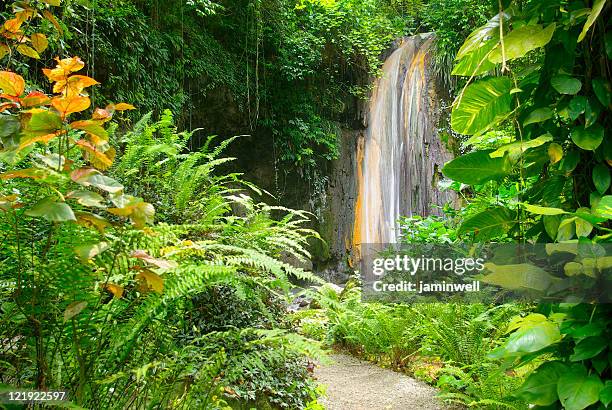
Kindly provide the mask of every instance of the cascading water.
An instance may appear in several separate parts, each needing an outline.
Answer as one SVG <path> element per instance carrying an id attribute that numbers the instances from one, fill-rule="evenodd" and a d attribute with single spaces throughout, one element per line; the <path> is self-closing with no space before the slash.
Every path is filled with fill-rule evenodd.
<path id="1" fill-rule="evenodd" d="M 360 244 L 397 243 L 399 232 L 397 222 L 401 216 L 426 215 L 437 212 L 435 205 L 441 205 L 452 199 L 451 195 L 437 191 L 436 184 L 442 166 L 451 156 L 438 138 L 436 129 L 435 100 L 435 85 L 428 72 L 428 53 L 433 41 L 433 35 L 420 35 L 401 40 L 400 45 L 384 63 L 382 76 L 376 82 L 369 105 L 368 128 L 365 137 L 357 147 L 357 163 L 358 195 L 355 211 L 355 219 L 353 233 L 353 243 L 358 248 Z"/>

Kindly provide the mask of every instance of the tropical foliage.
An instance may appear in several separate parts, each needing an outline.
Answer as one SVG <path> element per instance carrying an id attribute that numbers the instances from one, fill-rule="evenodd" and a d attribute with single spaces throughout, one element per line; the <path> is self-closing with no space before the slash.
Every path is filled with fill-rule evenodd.
<path id="1" fill-rule="evenodd" d="M 515 240 L 545 242 L 578 243 L 594 249 L 594 244 L 609 243 L 610 195 L 610 120 L 611 94 L 609 62 L 612 57 L 608 1 L 598 0 L 591 2 L 500 2 L 498 13 L 469 36 L 458 52 L 454 75 L 469 76 L 467 84 L 457 97 L 453 107 L 451 125 L 457 133 L 469 136 L 465 141 L 468 152 L 447 164 L 443 171 L 448 178 L 470 185 L 477 192 L 487 185 L 495 187 L 516 185 L 515 197 L 506 201 L 497 201 L 464 220 L 459 230 L 460 235 L 478 240 L 495 238 L 507 233 Z M 539 312 L 516 318 L 508 327 L 509 337 L 489 356 L 503 360 L 503 368 L 521 367 L 536 360 L 544 360 L 529 376 L 516 394 L 529 404 L 551 408 L 582 409 L 592 406 L 606 407 L 610 402 L 610 371 L 608 342 L 611 316 L 607 305 L 561 304 L 540 306 Z M 603 262 L 591 270 L 588 255 L 580 252 L 566 262 L 560 276 L 579 276 L 581 282 L 606 287 L 610 287 L 609 266 Z M 468 150 L 485 138 L 488 131 L 502 128 L 509 132 L 510 142 L 487 149 Z"/>
<path id="2" fill-rule="evenodd" d="M 301 408 L 316 400 L 315 386 L 309 377 L 307 356 L 317 356 L 318 346 L 288 333 L 292 325 L 284 319 L 284 299 L 292 277 L 317 281 L 312 275 L 281 260 L 289 254 L 301 261 L 309 256 L 305 241 L 318 234 L 301 226 L 309 219 L 306 213 L 254 203 L 248 195 L 250 184 L 241 182 L 238 174 L 218 174 L 214 168 L 232 159 L 218 157 L 231 140 L 192 153 L 185 145 L 192 133 L 177 133 L 170 112 L 153 125 L 148 115 L 118 141 L 113 118 L 134 106 L 122 102 L 91 110 L 91 93 L 86 90 L 99 84 L 95 79 L 82 74 L 86 64 L 78 57 L 57 59 L 55 68 L 43 70 L 53 94 L 42 92 L 10 69 L 0 72 L 2 140 L 0 186 L 1 269 L 0 356 L 2 390 L 67 390 L 68 401 L 57 404 L 96 408 L 220 408 L 234 402 Z M 7 44 L 9 56 L 26 43 L 35 43 L 36 35 L 28 32 L 41 14 L 50 21 L 51 2 L 16 3 L 14 17 L 5 23 L 4 37 L 18 40 Z M 233 313 L 247 305 L 248 310 L 239 315 Z M 156 223 L 155 206 L 161 213 Z"/>
<path id="3" fill-rule="evenodd" d="M 266 186 L 282 193 L 287 180 L 305 197 L 300 179 L 324 192 L 329 162 L 338 157 L 344 128 L 363 129 L 362 104 L 392 42 L 402 36 L 435 31 L 434 69 L 452 100 L 446 133 L 461 143 L 455 158 L 444 166 L 439 188 L 456 191 L 459 207 L 447 204 L 441 217 L 404 217 L 400 222 L 403 243 L 438 244 L 505 242 L 554 244 L 564 259 L 549 272 L 530 270 L 518 287 L 529 288 L 535 282 L 571 281 L 593 289 L 610 289 L 610 259 L 601 255 L 611 237 L 612 95 L 612 7 L 608 0 L 502 0 L 491 2 L 468 0 L 137 0 L 21 0 L 1 2 L 0 56 L 0 393 L 18 390 L 68 391 L 67 400 L 52 405 L 74 408 L 257 408 L 320 409 L 318 388 L 311 372 L 325 345 L 418 377 L 438 387 L 443 401 L 481 409 L 605 409 L 612 403 L 611 308 L 586 299 L 544 304 L 362 304 L 359 277 L 355 275 L 342 290 L 328 284 L 304 291 L 313 308 L 287 315 L 295 287 L 323 283 L 309 271 L 312 246 L 323 246 L 309 212 L 290 209 L 235 171 L 236 161 L 250 169 L 271 161 L 274 175 L 264 175 Z M 504 286 L 494 275 L 482 281 Z M 552 289 L 536 289 L 544 298 Z"/>

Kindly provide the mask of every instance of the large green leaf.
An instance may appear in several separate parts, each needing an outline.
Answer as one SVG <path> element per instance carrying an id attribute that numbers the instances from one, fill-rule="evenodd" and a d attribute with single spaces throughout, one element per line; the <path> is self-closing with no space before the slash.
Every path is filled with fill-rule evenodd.
<path id="1" fill-rule="evenodd" d="M 497 45 L 497 40 L 491 40 L 481 47 L 464 56 L 455 66 L 451 74 L 461 76 L 474 76 L 483 74 L 495 68 L 495 64 L 489 61 L 488 56 L 491 51 Z"/>
<path id="2" fill-rule="evenodd" d="M 608 189 L 610 187 L 611 179 L 609 168 L 606 164 L 600 163 L 595 166 L 593 170 L 592 175 L 593 182 L 596 188 L 599 193 L 604 194 Z"/>
<path id="3" fill-rule="evenodd" d="M 555 22 L 544 29 L 539 25 L 525 25 L 514 30 L 504 37 L 504 52 L 506 60 L 510 60 L 522 57 L 531 51 L 544 46 L 549 43 L 552 38 L 556 27 Z M 489 56 L 489 60 L 494 63 L 501 63 L 504 56 L 502 52 L 502 46 L 500 43 L 494 51 Z"/>
<path id="4" fill-rule="evenodd" d="M 575 95 L 580 91 L 582 87 L 582 83 L 577 79 L 573 77 L 566 75 L 559 75 L 551 78 L 551 84 L 554 89 L 561 94 Z"/>
<path id="5" fill-rule="evenodd" d="M 507 158 L 492 158 L 490 155 L 492 150 L 482 150 L 460 156 L 449 162 L 444 166 L 442 171 L 445 176 L 453 180 L 467 184 L 473 185 L 482 184 L 488 181 L 501 178 L 507 175 L 511 169 L 511 164 Z"/>
<path id="6" fill-rule="evenodd" d="M 554 240 L 557 235 L 559 226 L 561 222 L 561 218 L 560 215 L 544 215 L 542 219 L 546 232 L 550 238 Z"/>
<path id="7" fill-rule="evenodd" d="M 521 398 L 528 403 L 543 406 L 547 406 L 553 404 L 558 400 L 557 385 L 559 377 L 567 370 L 567 366 L 558 361 L 554 361 L 545 363 L 536 369 L 525 381 L 518 391 L 517 396 Z"/>
<path id="8" fill-rule="evenodd" d="M 510 17 L 505 12 L 503 15 L 497 14 L 484 25 L 478 28 L 471 33 L 459 50 L 456 57 L 457 59 L 461 59 L 484 45 L 490 40 L 499 38 L 500 16 L 501 15 L 504 21 Z"/>
<path id="9" fill-rule="evenodd" d="M 525 126 L 535 123 L 543 122 L 553 117 L 553 110 L 547 107 L 542 107 L 544 108 L 539 108 L 532 111 L 527 117 L 522 124 Z"/>
<path id="10" fill-rule="evenodd" d="M 557 215 L 566 214 L 567 212 L 562 209 L 558 208 L 546 207 L 524 203 L 520 204 L 525 207 L 528 212 L 539 215 Z"/>
<path id="11" fill-rule="evenodd" d="M 519 357 L 531 353 L 537 352 L 561 340 L 561 334 L 558 325 L 549 320 L 542 315 L 536 315 L 532 314 L 523 319 L 516 321 L 509 327 L 509 331 L 516 329 L 508 338 L 503 345 L 495 349 L 487 355 L 489 358 L 496 359 Z"/>
<path id="12" fill-rule="evenodd" d="M 580 361 L 592 358 L 596 356 L 600 353 L 607 347 L 608 343 L 607 339 L 600 336 L 595 336 L 593 337 L 588 337 L 581 341 L 575 346 L 574 351 L 570 358 L 571 361 Z"/>
<path id="13" fill-rule="evenodd" d="M 588 102 L 587 98 L 580 95 L 576 95 L 570 102 L 568 106 L 569 116 L 572 121 L 576 120 L 579 116 L 585 112 Z"/>
<path id="14" fill-rule="evenodd" d="M 576 227 L 575 222 L 578 217 L 572 216 L 566 216 L 561 218 L 562 219 L 558 227 L 557 235 L 556 240 L 560 242 L 566 241 L 572 239 L 576 234 Z"/>
<path id="15" fill-rule="evenodd" d="M 598 119 L 601 112 L 601 108 L 597 101 L 593 99 L 588 99 L 585 108 L 585 129 L 590 127 L 597 122 Z"/>
<path id="16" fill-rule="evenodd" d="M 589 30 L 596 20 L 605 6 L 606 0 L 595 0 L 593 6 L 581 33 L 578 38 L 578 42 L 581 42 L 585 37 Z"/>
<path id="17" fill-rule="evenodd" d="M 42 217 L 47 220 L 53 222 L 76 221 L 76 218 L 72 210 L 69 205 L 63 202 L 56 202 L 54 198 L 50 197 L 47 197 L 36 204 L 31 208 L 25 212 L 26 215 L 36 217 Z"/>
<path id="18" fill-rule="evenodd" d="M 77 190 L 69 193 L 67 197 L 75 200 L 82 205 L 89 207 L 94 207 L 105 208 L 104 199 L 100 194 L 91 191 L 85 190 Z"/>
<path id="19" fill-rule="evenodd" d="M 598 148 L 601 144 L 603 140 L 604 136 L 604 130 L 602 126 L 597 123 L 589 128 L 577 127 L 573 128 L 571 135 L 573 142 L 579 147 L 585 150 L 594 150 Z"/>
<path id="20" fill-rule="evenodd" d="M 73 171 L 71 177 L 74 182 L 87 187 L 91 186 L 103 190 L 112 194 L 116 194 L 122 191 L 124 188 L 118 181 L 105 175 L 94 169 L 90 168 L 84 168 Z"/>
<path id="21" fill-rule="evenodd" d="M 604 80 L 601 78 L 596 78 L 592 80 L 592 84 L 593 90 L 595 94 L 604 107 L 609 107 L 612 102 L 612 92 L 611 87 L 609 82 Z"/>
<path id="22" fill-rule="evenodd" d="M 458 105 L 453 109 L 451 117 L 451 124 L 453 129 L 460 134 L 472 135 L 484 132 L 509 114 L 511 110 L 511 96 L 510 92 L 513 86 L 511 79 L 507 77 L 491 77 L 477 82 L 467 87 L 463 93 L 458 97 Z"/>
<path id="23" fill-rule="evenodd" d="M 553 140 L 553 138 L 550 134 L 546 134 L 537 138 L 530 140 L 519 141 L 504 145 L 493 152 L 489 155 L 493 158 L 502 157 L 507 153 L 512 160 L 516 160 L 527 150 L 531 148 L 535 148 Z"/>
<path id="24" fill-rule="evenodd" d="M 17 117 L 10 115 L 0 115 L 0 139 L 7 137 L 16 133 L 20 130 L 21 124 Z"/>
<path id="25" fill-rule="evenodd" d="M 599 400 L 599 395 L 604 386 L 599 377 L 594 375 L 589 376 L 585 367 L 581 365 L 574 365 L 564 374 L 558 379 L 557 391 L 561 402 L 566 410 L 581 410 L 595 403 Z"/>
<path id="26" fill-rule="evenodd" d="M 602 218 L 612 219 L 612 196 L 608 195 L 601 198 L 593 210 L 593 213 L 597 216 L 604 217 Z"/>
<path id="27" fill-rule="evenodd" d="M 610 403 L 612 403 L 612 380 L 607 380 L 604 388 L 600 393 L 600 400 L 607 408 Z"/>
<path id="28" fill-rule="evenodd" d="M 485 267 L 490 273 L 480 278 L 483 282 L 502 287 L 503 288 L 513 290 L 543 292 L 548 289 L 553 282 L 555 282 L 555 278 L 542 269 L 534 265 L 528 263 L 507 265 L 497 265 L 493 263 L 486 263 Z"/>
<path id="29" fill-rule="evenodd" d="M 475 233 L 476 238 L 481 241 L 500 236 L 507 232 L 515 223 L 515 213 L 504 207 L 499 206 L 481 212 L 465 220 L 462 224 L 459 230 L 460 235 L 468 233 Z"/>
<path id="30" fill-rule="evenodd" d="M 40 109 L 36 109 L 31 115 L 31 117 L 25 128 L 26 134 L 35 135 L 42 135 L 52 133 L 60 129 L 63 125 L 60 115 L 54 112 Z"/>

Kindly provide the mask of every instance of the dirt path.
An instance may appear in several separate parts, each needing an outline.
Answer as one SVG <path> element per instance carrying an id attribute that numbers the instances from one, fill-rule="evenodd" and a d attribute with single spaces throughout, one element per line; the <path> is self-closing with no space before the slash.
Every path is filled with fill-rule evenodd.
<path id="1" fill-rule="evenodd" d="M 413 409 L 424 410 L 442 410 L 447 408 L 435 398 L 436 390 L 425 384 L 402 374 L 378 367 L 370 363 L 342 354 L 336 354 L 331 356 L 333 363 L 318 367 L 315 374 L 319 382 L 327 387 L 327 397 L 320 399 L 320 403 L 324 405 L 327 410 L 409 410 Z"/>

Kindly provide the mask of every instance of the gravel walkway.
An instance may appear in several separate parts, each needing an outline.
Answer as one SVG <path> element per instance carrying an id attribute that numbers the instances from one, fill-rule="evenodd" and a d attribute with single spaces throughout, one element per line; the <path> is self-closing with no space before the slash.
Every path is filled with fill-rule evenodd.
<path id="1" fill-rule="evenodd" d="M 319 382 L 327 387 L 327 397 L 323 397 L 320 402 L 328 410 L 409 410 L 413 409 L 426 410 L 442 410 L 447 408 L 435 398 L 437 391 L 433 388 L 406 375 L 382 368 L 369 363 L 344 354 L 335 354 L 331 356 L 333 363 L 317 367 L 315 374 Z"/>

